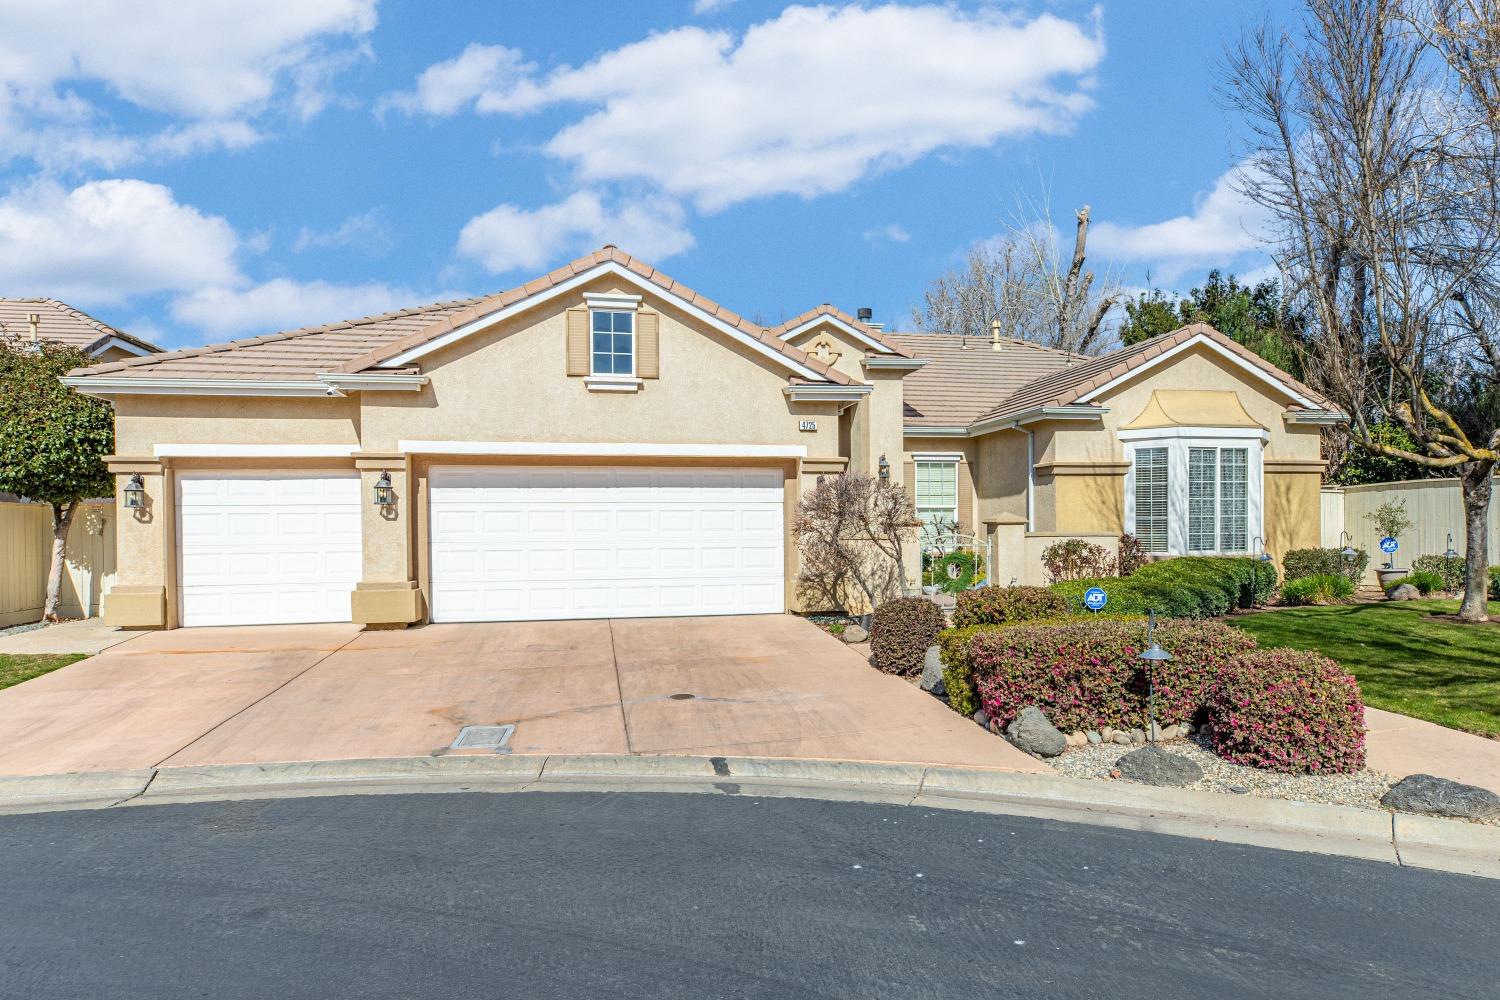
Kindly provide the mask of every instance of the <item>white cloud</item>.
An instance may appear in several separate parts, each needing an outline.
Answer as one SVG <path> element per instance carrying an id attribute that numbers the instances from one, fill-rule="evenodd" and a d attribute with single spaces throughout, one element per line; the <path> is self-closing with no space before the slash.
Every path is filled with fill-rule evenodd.
<path id="1" fill-rule="evenodd" d="M 235 262 L 238 239 L 228 222 L 177 202 L 169 188 L 137 180 L 117 179 L 90 182 L 70 190 L 47 180 L 10 190 L 0 200 L 0 272 L 8 295 L 46 295 L 98 304 L 118 303 L 139 295 L 192 289 L 207 285 L 233 285 L 243 280 Z"/>
<path id="2" fill-rule="evenodd" d="M 911 235 L 905 228 L 898 224 L 893 223 L 883 226 L 873 227 L 864 231 L 863 236 L 864 240 L 872 245 L 883 243 L 908 243 L 911 239 Z"/>
<path id="3" fill-rule="evenodd" d="M 1260 249 L 1267 218 L 1263 210 L 1239 191 L 1243 167 L 1239 165 L 1219 177 L 1211 190 L 1196 199 L 1193 212 L 1146 225 L 1132 226 L 1105 221 L 1097 223 L 1090 232 L 1090 250 L 1094 254 L 1123 262 L 1152 264 L 1160 278 L 1170 283 L 1187 270 L 1197 266 L 1222 266 L 1244 254 Z"/>
<path id="4" fill-rule="evenodd" d="M 237 149 L 259 137 L 246 120 L 264 111 L 285 82 L 293 88 L 292 105 L 303 117 L 326 103 L 331 74 L 347 60 L 347 45 L 374 29 L 376 0 L 91 0 L 63 5 L 50 0 L 6 0 L 0 12 L 0 156 L 29 156 L 50 165 L 80 162 L 114 166 L 151 155 L 181 155 L 214 145 Z M 69 89 L 76 85 L 98 85 L 115 98 L 182 122 L 151 133 L 128 135 L 106 120 L 101 110 Z"/>
<path id="5" fill-rule="evenodd" d="M 348 284 L 279 278 L 245 288 L 205 287 L 175 299 L 169 308 L 176 321 L 195 327 L 214 339 L 272 332 L 386 312 L 422 302 L 457 297 L 451 294 L 427 296 L 380 282 Z"/>
<path id="6" fill-rule="evenodd" d="M 470 220 L 459 233 L 458 252 L 477 261 L 494 274 L 522 269 L 537 270 L 611 242 L 634 254 L 654 260 L 664 259 L 693 246 L 694 238 L 685 228 L 683 207 L 670 199 L 652 198 L 608 204 L 598 193 L 582 190 L 561 201 L 532 210 L 506 203 Z"/>
<path id="7" fill-rule="evenodd" d="M 382 256 L 391 250 L 394 244 L 384 212 L 377 208 L 350 216 L 337 227 L 330 230 L 317 230 L 307 227 L 301 229 L 293 244 L 294 252 L 301 253 L 311 249 L 324 249 L 353 247 L 373 256 Z"/>
<path id="8" fill-rule="evenodd" d="M 518 76 L 520 55 L 472 47 L 456 59 L 427 71 L 442 70 L 435 82 L 424 73 L 416 94 L 394 96 L 434 114 L 453 113 L 471 104 L 477 112 L 518 114 L 558 105 L 581 105 L 589 111 L 551 137 L 544 150 L 572 165 L 582 183 L 646 182 L 709 213 L 748 199 L 784 193 L 812 197 L 845 189 L 873 171 L 896 168 L 937 150 L 988 147 L 1001 138 L 1064 131 L 1091 105 L 1088 76 L 1103 59 L 1104 45 L 1097 26 L 1083 26 L 1046 13 L 1027 20 L 988 11 L 969 15 L 951 6 L 791 7 L 740 36 L 691 26 L 663 32 L 607 52 L 585 65 Z"/>
<path id="9" fill-rule="evenodd" d="M 522 52 L 512 48 L 471 43 L 458 57 L 430 66 L 419 75 L 414 90 L 387 95 L 377 103 L 377 113 L 392 108 L 411 114 L 424 114 L 432 116 L 448 116 L 458 112 L 483 94 L 514 85 L 536 68 L 525 62 Z"/>
<path id="10" fill-rule="evenodd" d="M 721 12 L 731 7 L 736 0 L 694 0 L 692 7 L 693 14 L 700 16 Z"/>

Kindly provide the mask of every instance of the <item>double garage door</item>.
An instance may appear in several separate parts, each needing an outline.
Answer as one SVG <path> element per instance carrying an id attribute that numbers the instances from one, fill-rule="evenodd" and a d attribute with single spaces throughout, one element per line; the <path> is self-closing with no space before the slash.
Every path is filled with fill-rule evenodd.
<path id="1" fill-rule="evenodd" d="M 430 567 L 432 618 L 446 622 L 763 613 L 783 611 L 783 489 L 781 472 L 767 469 L 465 466 L 433 469 L 430 476 Z M 349 621 L 349 594 L 360 580 L 362 491 L 355 473 L 261 474 L 183 473 L 178 480 L 179 530 L 178 584 L 182 625 L 217 625 Z"/>

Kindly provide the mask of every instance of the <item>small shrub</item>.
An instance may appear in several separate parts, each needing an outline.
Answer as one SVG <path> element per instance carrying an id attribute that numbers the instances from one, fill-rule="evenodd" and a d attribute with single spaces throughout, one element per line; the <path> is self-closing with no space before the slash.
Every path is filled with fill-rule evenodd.
<path id="1" fill-rule="evenodd" d="M 969 650 L 974 688 L 985 711 L 1005 725 L 1027 705 L 1038 705 L 1060 730 L 1095 729 L 1105 726 L 1144 726 L 1148 691 L 1145 664 L 1136 658 L 1145 646 L 1145 624 L 1138 620 L 1077 620 L 1055 625 L 1032 624 L 980 631 L 972 637 Z M 1157 720 L 1166 723 L 1191 720 L 1203 709 L 1211 686 L 1233 657 L 1256 648 L 1254 638 L 1221 622 L 1159 620 L 1155 638 L 1172 653 L 1174 659 L 1155 668 Z"/>
<path id="2" fill-rule="evenodd" d="M 1426 571 L 1415 571 L 1404 577 L 1400 582 L 1412 585 L 1424 596 L 1445 590 L 1443 577 L 1439 574 Z"/>
<path id="3" fill-rule="evenodd" d="M 1230 762 L 1287 773 L 1351 773 L 1363 768 L 1365 757 L 1364 708 L 1356 680 L 1333 661 L 1317 653 L 1286 649 L 1265 649 L 1242 654 L 1230 664 L 1210 693 L 1208 705 L 1214 751 Z"/>
<path id="4" fill-rule="evenodd" d="M 1407 514 L 1406 499 L 1390 500 L 1364 515 L 1383 537 L 1399 538 L 1413 527 L 1413 523 Z"/>
<path id="5" fill-rule="evenodd" d="M 926 649 L 932 645 L 945 624 L 942 610 L 926 597 L 894 598 L 880 605 L 874 612 L 871 629 L 871 650 L 876 666 L 885 672 L 906 676 L 915 675 L 922 670 Z"/>
<path id="6" fill-rule="evenodd" d="M 1454 593 L 1462 589 L 1465 575 L 1465 561 L 1462 556 L 1448 557 L 1437 555 L 1424 555 L 1413 560 L 1412 569 L 1417 572 L 1434 574 L 1442 579 L 1441 586 L 1433 589 Z"/>
<path id="7" fill-rule="evenodd" d="M 1488 599 L 1500 600 L 1500 566 L 1492 566 L 1489 570 L 1489 576 Z"/>
<path id="8" fill-rule="evenodd" d="M 1344 557 L 1341 548 L 1306 548 L 1287 551 L 1282 563 L 1285 577 L 1289 580 L 1312 576 L 1343 575 L 1356 585 L 1362 579 L 1369 562 L 1369 554 L 1363 550 L 1356 550 L 1356 555 L 1351 558 Z"/>
<path id="9" fill-rule="evenodd" d="M 1137 537 L 1129 533 L 1121 535 L 1119 540 L 1116 570 L 1117 575 L 1123 578 L 1131 576 L 1150 561 L 1150 557 L 1143 545 Z"/>
<path id="10" fill-rule="evenodd" d="M 1066 614 L 1069 609 L 1062 597 L 1045 587 L 998 587 L 990 586 L 958 594 L 954 616 L 954 626 L 959 628 L 978 625 L 1030 620 Z"/>
<path id="11" fill-rule="evenodd" d="M 1352 597 L 1355 590 L 1353 582 L 1341 575 L 1322 574 L 1287 580 L 1282 586 L 1280 592 L 1281 603 L 1290 606 L 1302 606 L 1325 605 L 1339 603 Z"/>
<path id="12" fill-rule="evenodd" d="M 1076 538 L 1071 538 L 1048 545 L 1042 552 L 1042 561 L 1051 581 L 1056 582 L 1115 575 L 1118 561 L 1102 546 Z"/>

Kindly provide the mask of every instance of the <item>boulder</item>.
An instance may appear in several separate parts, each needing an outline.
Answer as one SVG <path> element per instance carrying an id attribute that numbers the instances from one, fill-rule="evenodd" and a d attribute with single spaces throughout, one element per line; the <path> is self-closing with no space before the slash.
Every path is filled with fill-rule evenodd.
<path id="1" fill-rule="evenodd" d="M 1006 728 L 1006 735 L 1010 742 L 1021 750 L 1043 757 L 1056 757 L 1067 747 L 1066 736 L 1049 721 L 1041 710 L 1034 706 L 1026 706 Z"/>
<path id="2" fill-rule="evenodd" d="M 852 624 L 847 626 L 842 634 L 843 640 L 847 643 L 861 643 L 865 642 L 869 639 L 869 635 L 868 631 L 858 624 Z"/>
<path id="3" fill-rule="evenodd" d="M 1149 785 L 1164 787 L 1183 787 L 1203 779 L 1203 771 L 1197 763 L 1183 756 L 1165 751 L 1152 745 L 1125 754 L 1117 760 L 1115 767 L 1124 778 Z"/>
<path id="4" fill-rule="evenodd" d="M 1426 774 L 1414 774 L 1403 779 L 1391 788 L 1380 800 L 1382 805 L 1399 812 L 1420 813 L 1474 820 L 1492 820 L 1500 817 L 1500 796 L 1486 789 Z"/>
<path id="5" fill-rule="evenodd" d="M 1387 592 L 1387 596 L 1390 600 L 1399 601 L 1406 601 L 1419 599 L 1421 595 L 1417 588 L 1410 584 L 1402 583 Z"/>
<path id="6" fill-rule="evenodd" d="M 939 647 L 934 645 L 927 648 L 924 659 L 924 663 L 919 686 L 924 690 L 941 697 L 946 693 L 943 675 L 943 666 Z"/>

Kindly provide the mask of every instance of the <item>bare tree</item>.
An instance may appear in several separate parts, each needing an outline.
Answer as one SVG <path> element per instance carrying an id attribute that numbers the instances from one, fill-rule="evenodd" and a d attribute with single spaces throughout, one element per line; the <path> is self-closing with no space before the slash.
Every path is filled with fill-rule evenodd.
<path id="1" fill-rule="evenodd" d="M 799 584 L 805 599 L 828 608 L 845 608 L 851 591 L 857 590 L 871 610 L 903 592 L 906 578 L 903 548 L 914 537 L 919 523 L 912 500 L 902 487 L 863 472 L 824 477 L 800 500 L 792 529 L 802 557 Z"/>
<path id="2" fill-rule="evenodd" d="M 914 310 L 913 321 L 919 330 L 987 338 L 995 322 L 1003 335 L 1079 353 L 1096 353 L 1108 345 L 1109 336 L 1103 320 L 1124 296 L 1118 282 L 1110 273 L 1101 278 L 1085 266 L 1090 210 L 1086 205 L 1076 213 L 1073 246 L 1067 256 L 1044 200 L 1041 204 L 1023 202 L 1001 238 L 973 247 L 962 265 L 936 278 L 925 292 L 922 306 Z"/>
<path id="3" fill-rule="evenodd" d="M 1477 112 L 1477 101 L 1422 29 L 1428 12 L 1412 0 L 1306 0 L 1306 21 L 1297 35 L 1265 25 L 1249 33 L 1228 55 L 1226 94 L 1251 126 L 1253 138 L 1241 188 L 1272 217 L 1272 253 L 1288 281 L 1288 293 L 1311 317 L 1304 367 L 1311 382 L 1348 412 L 1350 441 L 1373 452 L 1457 473 L 1463 486 L 1467 523 L 1464 619 L 1486 619 L 1486 523 L 1500 430 L 1483 401 L 1494 396 L 1500 370 L 1490 344 L 1500 231 L 1495 185 L 1500 149 L 1494 125 Z M 1417 444 L 1414 449 L 1401 448 L 1376 432 L 1381 419 L 1395 419 Z"/>

